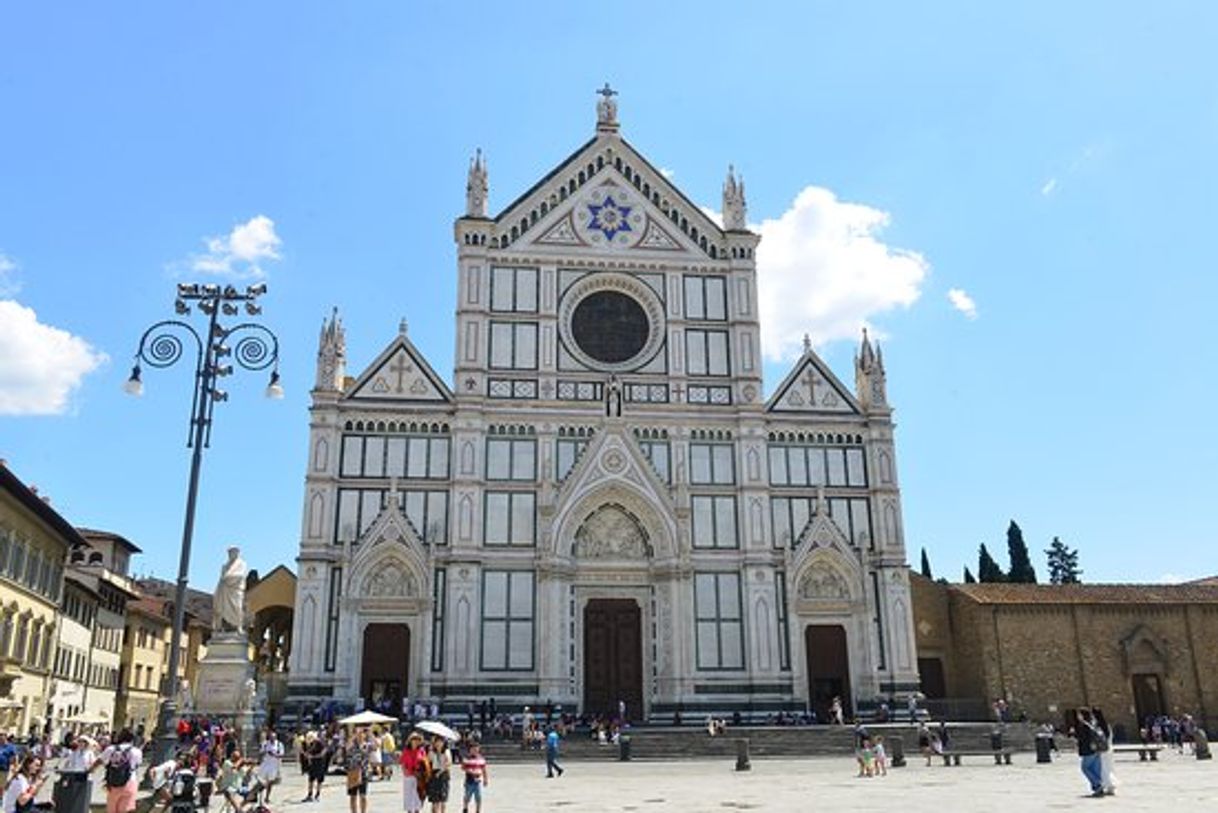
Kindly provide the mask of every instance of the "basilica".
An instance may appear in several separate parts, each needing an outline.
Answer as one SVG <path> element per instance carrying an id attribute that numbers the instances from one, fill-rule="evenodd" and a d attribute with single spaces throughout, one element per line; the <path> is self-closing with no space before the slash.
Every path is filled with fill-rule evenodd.
<path id="1" fill-rule="evenodd" d="M 823 717 L 835 696 L 857 710 L 919 689 L 898 475 L 883 359 L 864 334 L 849 387 L 809 346 L 767 397 L 763 386 L 755 252 L 761 238 L 747 226 L 744 182 L 729 169 L 723 189 L 721 225 L 709 217 L 622 137 L 614 92 L 601 90 L 592 137 L 496 215 L 488 211 L 488 166 L 480 154 L 469 164 L 465 213 L 455 220 L 455 369 L 451 378 L 436 373 L 403 326 L 374 359 L 349 371 L 343 326 L 336 313 L 322 327 L 312 398 L 288 693 L 293 700 L 387 707 L 405 698 L 427 698 L 454 709 L 493 697 L 501 709 L 549 703 L 592 714 L 624 708 L 636 722 L 715 712 L 816 709 Z"/>

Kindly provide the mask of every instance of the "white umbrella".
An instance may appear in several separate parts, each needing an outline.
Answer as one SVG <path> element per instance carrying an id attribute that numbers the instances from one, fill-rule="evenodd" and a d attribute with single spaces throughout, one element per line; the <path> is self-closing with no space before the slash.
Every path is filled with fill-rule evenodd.
<path id="1" fill-rule="evenodd" d="M 460 735 L 453 729 L 442 722 L 429 720 L 416 724 L 415 728 L 421 731 L 431 734 L 440 736 L 450 741 L 456 741 L 460 739 Z"/>
<path id="2" fill-rule="evenodd" d="M 344 718 L 338 722 L 342 725 L 349 725 L 358 726 L 391 723 L 397 723 L 397 718 L 385 715 L 369 710 L 365 710 L 354 715 Z"/>

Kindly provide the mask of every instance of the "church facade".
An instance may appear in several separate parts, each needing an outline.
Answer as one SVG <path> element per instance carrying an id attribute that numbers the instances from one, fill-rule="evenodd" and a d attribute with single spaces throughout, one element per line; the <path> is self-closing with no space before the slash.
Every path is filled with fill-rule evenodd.
<path id="1" fill-rule="evenodd" d="M 595 136 L 493 218 L 487 211 L 488 171 L 480 154 L 469 167 L 465 214 L 455 221 L 457 307 L 455 369 L 450 381 L 435 373 L 404 328 L 358 376 L 348 376 L 344 330 L 336 314 L 323 325 L 311 411 L 289 689 L 298 703 L 328 700 L 387 707 L 404 698 L 433 698 L 452 708 L 495 697 L 500 709 L 549 702 L 596 714 L 625 706 L 631 719 L 662 719 L 679 712 L 827 708 L 835 695 L 858 707 L 919 688 L 893 431 L 882 356 L 864 336 L 848 388 L 805 342 L 804 354 L 767 400 L 763 395 L 755 253 L 760 237 L 747 228 L 744 185 L 730 170 L 723 191 L 723 226 L 708 217 L 621 136 L 615 99 L 607 88 L 598 104 Z"/>

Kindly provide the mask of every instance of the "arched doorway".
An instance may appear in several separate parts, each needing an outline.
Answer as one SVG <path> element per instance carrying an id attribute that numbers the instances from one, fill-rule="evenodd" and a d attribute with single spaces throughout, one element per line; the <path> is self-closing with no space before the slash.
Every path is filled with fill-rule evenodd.
<path id="1" fill-rule="evenodd" d="M 809 625 L 805 631 L 805 642 L 809 697 L 809 702 L 819 721 L 826 722 L 830 721 L 830 708 L 835 697 L 840 697 L 844 714 L 849 717 L 853 708 L 852 704 L 846 631 L 842 625 Z"/>
<path id="2" fill-rule="evenodd" d="M 370 623 L 365 627 L 363 636 L 361 692 L 366 708 L 397 711 L 408 686 L 411 636 L 410 629 L 406 624 L 388 623 Z"/>
<path id="3" fill-rule="evenodd" d="M 626 703 L 626 714 L 629 719 L 640 719 L 643 714 L 643 673 L 641 609 L 633 599 L 590 599 L 584 610 L 584 691 L 583 712 L 593 714 L 617 715 L 620 701 Z"/>

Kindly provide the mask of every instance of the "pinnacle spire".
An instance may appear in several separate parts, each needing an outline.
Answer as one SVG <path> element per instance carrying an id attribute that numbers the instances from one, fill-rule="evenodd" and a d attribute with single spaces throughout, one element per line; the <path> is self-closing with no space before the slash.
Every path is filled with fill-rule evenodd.
<path id="1" fill-rule="evenodd" d="M 733 166 L 729 164 L 728 172 L 723 187 L 722 207 L 724 226 L 729 231 L 742 231 L 747 229 L 747 208 L 744 189 L 743 176 L 738 177 Z"/>
<path id="2" fill-rule="evenodd" d="M 483 218 L 487 217 L 488 174 L 485 159 L 479 147 L 471 160 L 467 176 L 466 201 L 466 217 L 472 217 Z"/>

